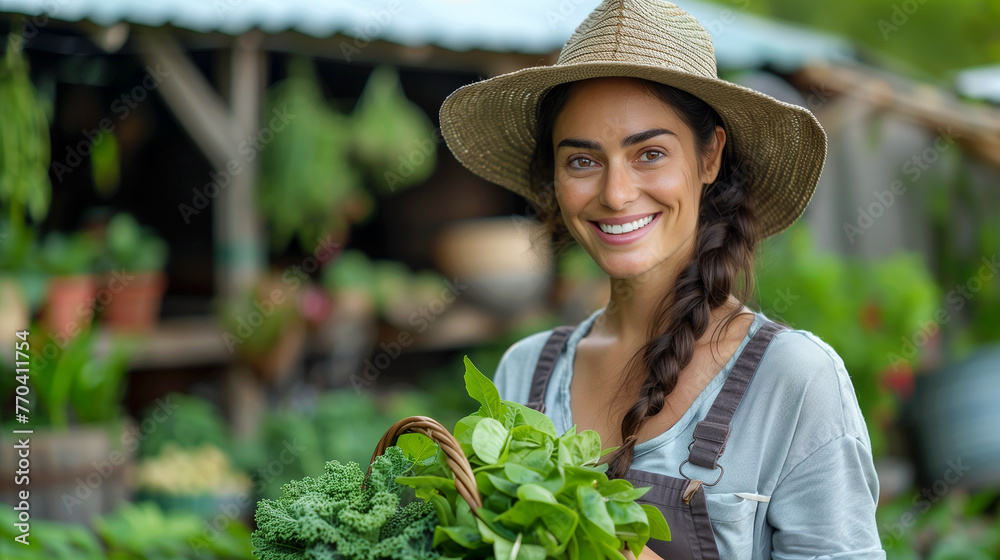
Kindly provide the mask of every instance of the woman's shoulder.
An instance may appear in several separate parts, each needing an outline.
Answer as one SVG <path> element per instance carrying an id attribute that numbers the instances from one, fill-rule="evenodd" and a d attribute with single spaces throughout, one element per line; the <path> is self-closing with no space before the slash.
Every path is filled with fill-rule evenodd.
<path id="1" fill-rule="evenodd" d="M 794 415 L 798 423 L 812 423 L 831 438 L 849 434 L 867 441 L 867 429 L 861 413 L 851 377 L 840 355 L 825 341 L 811 331 L 795 328 L 786 328 L 776 334 L 764 354 L 751 386 L 755 386 L 759 397 L 778 407 L 787 415 Z"/>

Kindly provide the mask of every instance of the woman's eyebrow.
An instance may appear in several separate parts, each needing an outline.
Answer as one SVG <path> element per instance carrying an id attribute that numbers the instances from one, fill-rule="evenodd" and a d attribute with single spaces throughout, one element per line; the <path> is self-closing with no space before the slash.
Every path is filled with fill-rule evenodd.
<path id="1" fill-rule="evenodd" d="M 626 137 L 622 140 L 621 145 L 624 148 L 640 143 L 662 134 L 677 136 L 675 133 L 668 129 L 662 128 L 654 128 L 632 134 Z M 603 150 L 601 144 L 592 140 L 580 138 L 565 138 L 559 142 L 556 148 L 567 147 L 599 151 Z"/>

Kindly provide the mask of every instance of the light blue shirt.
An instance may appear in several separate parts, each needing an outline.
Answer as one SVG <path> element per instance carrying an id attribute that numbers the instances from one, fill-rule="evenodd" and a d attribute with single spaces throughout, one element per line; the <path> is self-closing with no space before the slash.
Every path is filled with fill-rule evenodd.
<path id="1" fill-rule="evenodd" d="M 721 557 L 725 560 L 803 559 L 810 558 L 866 560 L 885 559 L 874 518 L 879 489 L 868 432 L 849 376 L 837 352 L 813 334 L 802 330 L 784 330 L 776 335 L 767 350 L 732 420 L 732 431 L 719 462 L 725 472 L 717 486 L 705 487 L 707 503 Z M 687 458 L 695 424 L 704 418 L 749 339 L 767 318 L 758 312 L 749 332 L 729 362 L 707 385 L 676 424 L 662 434 L 636 445 L 632 468 L 680 478 L 679 465 Z M 511 346 L 501 358 L 494 380 L 503 399 L 526 404 L 536 363 L 551 330 L 530 335 Z M 546 412 L 561 433 L 573 425 L 569 394 L 576 346 L 604 310 L 600 309 L 580 324 L 570 336 L 552 372 L 545 400 Z M 719 473 L 687 463 L 685 475 L 713 482 Z"/>

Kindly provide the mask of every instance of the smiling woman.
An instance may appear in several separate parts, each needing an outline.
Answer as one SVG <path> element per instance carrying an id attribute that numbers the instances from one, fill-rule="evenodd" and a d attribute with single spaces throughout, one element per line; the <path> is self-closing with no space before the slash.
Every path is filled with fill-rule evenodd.
<path id="1" fill-rule="evenodd" d="M 843 362 L 833 349 L 809 332 L 787 328 L 746 307 L 753 289 L 754 250 L 760 240 L 783 230 L 801 216 L 814 191 L 826 157 L 826 136 L 812 113 L 718 78 L 710 37 L 700 24 L 675 5 L 657 0 L 604 0 L 568 40 L 554 66 L 528 68 L 467 86 L 451 94 L 441 109 L 442 132 L 452 152 L 469 169 L 532 200 L 558 248 L 578 242 L 611 279 L 611 300 L 581 323 L 537 333 L 517 342 L 503 356 L 494 379 L 502 397 L 544 411 L 560 429 L 597 430 L 605 447 L 618 447 L 607 459 L 608 475 L 653 488 L 642 500 L 660 508 L 671 527 L 672 541 L 651 540 L 641 558 L 723 558 L 728 559 L 883 558 L 874 516 L 878 490 L 867 429 Z"/>

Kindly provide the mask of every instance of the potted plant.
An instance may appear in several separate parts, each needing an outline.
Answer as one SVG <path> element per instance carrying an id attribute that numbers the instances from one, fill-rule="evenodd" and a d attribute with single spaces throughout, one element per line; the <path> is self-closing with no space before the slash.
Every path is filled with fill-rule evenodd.
<path id="1" fill-rule="evenodd" d="M 101 245 L 96 239 L 82 232 L 67 233 L 52 231 L 45 237 L 40 249 L 40 257 L 43 269 L 49 276 L 41 317 L 41 325 L 54 333 L 72 337 L 81 329 L 88 327 L 93 319 L 93 305 L 98 285 L 95 267 L 101 251 Z"/>
<path id="2" fill-rule="evenodd" d="M 222 337 L 228 350 L 248 365 L 265 381 L 275 383 L 287 378 L 292 372 L 295 364 L 301 356 L 306 340 L 306 324 L 299 310 L 299 298 L 302 287 L 293 288 L 294 284 L 283 281 L 284 276 L 274 273 L 264 278 L 252 289 L 239 296 L 216 302 L 216 313 L 223 330 Z"/>
<path id="3" fill-rule="evenodd" d="M 162 300 L 166 285 L 166 278 L 163 271 L 168 255 L 168 245 L 148 227 L 141 226 L 131 214 L 123 212 L 117 214 L 110 219 L 105 230 L 106 249 L 103 280 L 103 289 L 108 295 L 106 304 L 102 301 L 97 302 L 103 307 L 102 320 L 111 328 L 136 332 L 147 332 L 153 329 L 157 323 Z"/>
<path id="4" fill-rule="evenodd" d="M 92 326 L 83 329 L 75 337 L 58 337 L 34 325 L 27 338 L 31 372 L 28 381 L 32 398 L 28 425 L 35 431 L 31 436 L 32 478 L 47 482 L 31 487 L 32 515 L 53 519 L 85 521 L 95 514 L 109 511 L 113 505 L 126 497 L 126 475 L 138 437 L 120 407 L 129 361 L 135 350 L 134 339 L 127 337 L 115 337 L 99 340 Z M 16 390 L 14 371 L 2 371 L 4 381 L 0 386 L 6 400 Z M 2 468 L 14 472 L 16 459 L 15 454 L 3 454 Z M 11 431 L 4 429 L 0 443 L 6 448 L 13 446 Z M 12 480 L 0 482 L 6 500 L 17 489 L 9 485 Z"/>

